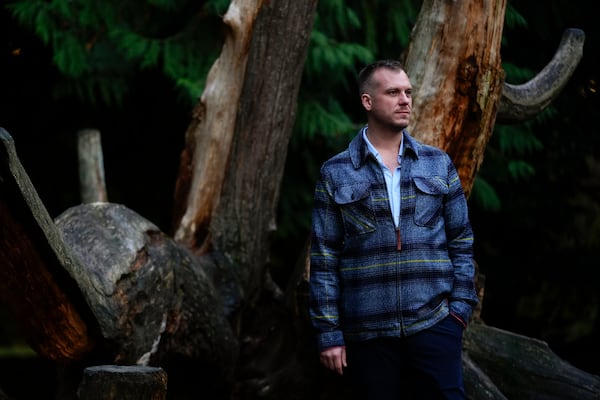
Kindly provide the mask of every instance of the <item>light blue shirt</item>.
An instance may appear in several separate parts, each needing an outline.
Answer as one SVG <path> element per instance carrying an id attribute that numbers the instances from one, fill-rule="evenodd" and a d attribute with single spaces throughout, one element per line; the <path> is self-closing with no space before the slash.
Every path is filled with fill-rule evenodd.
<path id="1" fill-rule="evenodd" d="M 367 136 L 367 129 L 363 129 L 363 137 L 367 145 L 369 150 L 375 157 L 378 161 L 382 169 L 386 184 L 390 205 L 395 226 L 399 226 L 400 204 L 401 202 L 400 189 L 401 159 L 404 141 L 402 136 L 402 138 L 397 158 L 398 164 L 393 174 L 384 163 L 381 156 L 373 145 L 372 145 Z"/>

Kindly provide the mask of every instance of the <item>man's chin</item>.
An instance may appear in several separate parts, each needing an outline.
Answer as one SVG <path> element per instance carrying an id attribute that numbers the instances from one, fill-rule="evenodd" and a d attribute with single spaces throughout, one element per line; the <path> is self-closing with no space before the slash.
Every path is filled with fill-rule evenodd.
<path id="1" fill-rule="evenodd" d="M 391 124 L 391 128 L 394 130 L 398 131 L 402 131 L 404 129 L 408 126 L 408 120 L 402 122 L 398 122 Z"/>

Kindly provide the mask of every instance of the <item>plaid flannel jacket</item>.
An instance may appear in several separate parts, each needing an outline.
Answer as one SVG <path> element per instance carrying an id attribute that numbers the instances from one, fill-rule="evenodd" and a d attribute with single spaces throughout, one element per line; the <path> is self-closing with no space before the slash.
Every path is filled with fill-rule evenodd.
<path id="1" fill-rule="evenodd" d="M 432 326 L 452 312 L 468 323 L 474 305 L 478 302 L 474 286 L 473 238 L 465 196 L 456 170 L 449 156 L 440 149 L 420 143 L 404 131 L 404 150 L 401 167 L 401 208 L 398 234 L 391 214 L 384 176 L 380 166 L 368 149 L 361 130 L 345 150 L 324 163 L 315 189 L 312 222 L 309 312 L 320 349 L 375 337 L 409 335 Z"/>

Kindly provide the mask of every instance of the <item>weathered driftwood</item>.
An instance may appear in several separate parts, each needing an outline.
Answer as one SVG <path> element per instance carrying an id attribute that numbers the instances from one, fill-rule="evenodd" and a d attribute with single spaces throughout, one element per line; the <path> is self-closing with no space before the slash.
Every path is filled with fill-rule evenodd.
<path id="1" fill-rule="evenodd" d="M 167 393 L 167 374 L 163 369 L 154 367 L 134 366 L 101 365 L 99 366 L 89 367 L 84 370 L 83 377 L 78 389 L 78 398 L 81 400 L 162 400 L 166 399 Z"/>

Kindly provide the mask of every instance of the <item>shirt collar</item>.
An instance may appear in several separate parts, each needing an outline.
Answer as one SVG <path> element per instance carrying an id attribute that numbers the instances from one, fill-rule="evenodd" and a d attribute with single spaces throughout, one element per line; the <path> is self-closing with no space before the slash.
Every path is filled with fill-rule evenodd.
<path id="1" fill-rule="evenodd" d="M 366 125 L 362 130 L 362 135 L 365 142 L 366 143 L 369 150 L 377 160 L 381 162 L 382 161 L 381 157 L 379 153 L 369 140 L 367 134 L 368 128 Z M 398 160 L 400 161 L 401 158 L 403 153 L 404 141 L 404 130 L 403 133 L 400 146 L 399 145 Z"/>

